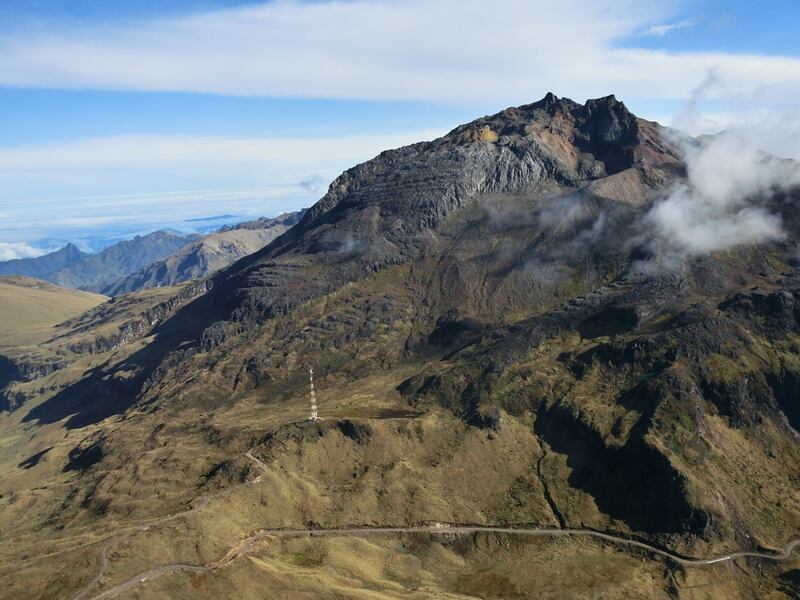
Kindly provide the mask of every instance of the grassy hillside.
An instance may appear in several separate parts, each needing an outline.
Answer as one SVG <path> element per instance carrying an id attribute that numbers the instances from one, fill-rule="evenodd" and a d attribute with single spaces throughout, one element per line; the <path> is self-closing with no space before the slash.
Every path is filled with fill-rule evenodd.
<path id="1" fill-rule="evenodd" d="M 65 289 L 43 281 L 24 277 L 11 276 L 0 278 L 0 342 L 0 348 L 38 344 L 51 336 L 53 327 L 106 301 L 107 297 L 97 294 Z"/>

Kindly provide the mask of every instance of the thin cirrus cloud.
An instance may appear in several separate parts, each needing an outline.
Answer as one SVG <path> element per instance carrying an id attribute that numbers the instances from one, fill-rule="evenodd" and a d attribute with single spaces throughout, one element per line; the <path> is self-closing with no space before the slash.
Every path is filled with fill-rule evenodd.
<path id="1" fill-rule="evenodd" d="M 685 19 L 677 22 L 652 25 L 646 29 L 642 34 L 645 35 L 660 37 L 664 37 L 671 32 L 683 29 L 688 29 L 694 27 L 699 22 L 695 19 Z"/>
<path id="2" fill-rule="evenodd" d="M 614 92 L 626 98 L 686 98 L 693 87 L 712 67 L 733 93 L 755 94 L 766 87 L 799 88 L 800 60 L 789 57 L 713 52 L 671 52 L 637 48 L 630 43 L 644 30 L 658 36 L 693 24 L 689 20 L 666 25 L 676 4 L 665 0 L 643 3 L 630 0 L 574 0 L 562 2 L 519 0 L 498 0 L 489 10 L 478 0 L 416 0 L 377 2 L 303 2 L 281 1 L 122 26 L 73 28 L 66 31 L 9 33 L 0 44 L 0 84 L 13 86 L 176 91 L 245 95 L 454 102 L 483 101 L 514 103 L 541 96 L 545 86 L 560 94 L 582 98 Z"/>

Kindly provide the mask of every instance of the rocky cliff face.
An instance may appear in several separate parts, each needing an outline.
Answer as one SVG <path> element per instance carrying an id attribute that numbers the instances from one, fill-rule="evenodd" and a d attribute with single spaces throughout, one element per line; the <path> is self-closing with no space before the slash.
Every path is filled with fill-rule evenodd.
<path id="1" fill-rule="evenodd" d="M 537 225 L 537 218 L 554 221 L 564 212 L 571 217 L 559 225 L 578 229 L 607 208 L 613 220 L 626 220 L 626 213 L 640 209 L 656 192 L 684 173 L 677 149 L 659 136 L 660 126 L 637 118 L 612 96 L 582 104 L 549 95 L 540 102 L 507 110 L 460 127 L 442 138 L 386 152 L 345 172 L 332 183 L 327 194 L 307 212 L 297 227 L 219 278 L 226 283 L 218 293 L 238 305 L 237 318 L 284 311 L 289 306 L 383 267 L 412 260 L 445 243 L 444 238 L 454 234 L 447 221 L 467 218 L 484 219 L 491 230 L 529 229 Z M 303 268 L 310 263 L 335 268 L 335 281 L 303 280 Z"/>

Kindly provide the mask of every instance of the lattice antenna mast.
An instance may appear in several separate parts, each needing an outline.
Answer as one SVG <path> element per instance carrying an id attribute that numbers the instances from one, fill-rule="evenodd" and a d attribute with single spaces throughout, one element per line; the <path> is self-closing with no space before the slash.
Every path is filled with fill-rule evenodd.
<path id="1" fill-rule="evenodd" d="M 316 398 L 314 387 L 313 376 L 313 368 L 309 366 L 310 395 L 311 407 L 311 411 L 309 421 L 319 421 L 320 419 L 318 415 L 317 407 Z"/>

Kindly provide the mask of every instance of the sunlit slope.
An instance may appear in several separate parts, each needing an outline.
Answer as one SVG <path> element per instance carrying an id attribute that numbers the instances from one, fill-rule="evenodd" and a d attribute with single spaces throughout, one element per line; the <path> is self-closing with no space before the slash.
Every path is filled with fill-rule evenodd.
<path id="1" fill-rule="evenodd" d="M 0 278 L 0 347 L 11 347 L 41 343 L 51 336 L 53 327 L 64 321 L 103 303 L 108 299 L 101 295 L 82 291 L 65 289 L 37 279 L 15 276 Z"/>

